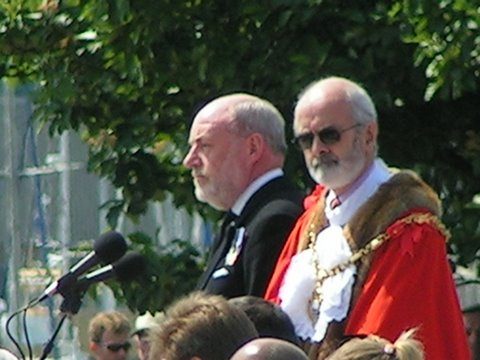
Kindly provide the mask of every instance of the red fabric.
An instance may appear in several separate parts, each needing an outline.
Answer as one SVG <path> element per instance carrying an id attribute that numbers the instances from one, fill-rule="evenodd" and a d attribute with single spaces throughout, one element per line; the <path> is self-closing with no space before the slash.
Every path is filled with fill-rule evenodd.
<path id="1" fill-rule="evenodd" d="M 378 249 L 366 280 L 356 303 L 350 314 L 346 328 L 345 335 L 355 335 L 376 334 L 393 341 L 405 330 L 414 327 L 418 328 L 417 335 L 425 346 L 426 360 L 466 360 L 470 359 L 468 346 L 451 269 L 447 260 L 445 239 L 437 229 L 428 224 L 404 224 L 397 221 L 386 231 L 393 237 L 384 245 Z"/>
<path id="2" fill-rule="evenodd" d="M 300 216 L 295 225 L 288 238 L 280 255 L 271 278 L 264 297 L 265 299 L 275 303 L 280 303 L 278 296 L 279 289 L 283 281 L 283 278 L 289 266 L 291 259 L 296 253 L 298 248 L 298 244 L 310 217 L 315 211 L 315 205 L 322 196 L 325 189 L 325 187 L 321 185 L 317 185 L 311 194 L 304 199 L 304 204 L 305 212 Z"/>
<path id="3" fill-rule="evenodd" d="M 374 334 L 393 341 L 405 330 L 414 327 L 418 328 L 417 336 L 425 346 L 426 360 L 470 360 L 470 355 L 457 296 L 451 270 L 447 260 L 445 237 L 429 224 L 405 224 L 397 221 L 386 230 L 392 238 L 377 251 L 358 299 L 349 316 L 345 335 L 359 335 Z M 278 292 L 291 259 L 296 253 L 300 237 L 314 209 L 312 205 L 322 194 L 323 187 L 310 195 L 306 200 L 309 206 L 300 218 L 290 235 L 278 261 L 265 295 L 266 300 L 279 304 Z"/>

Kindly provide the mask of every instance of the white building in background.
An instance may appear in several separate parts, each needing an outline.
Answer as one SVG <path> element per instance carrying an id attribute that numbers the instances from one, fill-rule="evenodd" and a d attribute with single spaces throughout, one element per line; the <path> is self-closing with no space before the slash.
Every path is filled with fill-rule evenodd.
<path id="1" fill-rule="evenodd" d="M 87 150 L 75 132 L 67 132 L 60 136 L 50 139 L 46 129 L 40 130 L 37 124 L 32 124 L 30 120 L 32 109 L 28 88 L 12 89 L 0 83 L 0 314 L 2 321 L 0 335 L 0 346 L 13 347 L 5 332 L 5 319 L 14 311 L 26 305 L 28 301 L 39 295 L 49 282 L 70 268 L 72 264 L 69 249 L 80 243 L 95 241 L 99 235 L 108 229 L 104 214 L 99 208 L 106 201 L 115 197 L 116 190 L 108 182 L 86 172 Z M 174 239 L 189 240 L 203 250 L 209 241 L 209 228 L 198 215 L 191 216 L 185 211 L 174 207 L 170 197 L 166 202 L 151 204 L 147 213 L 135 224 L 122 217 L 116 230 L 126 235 L 135 231 L 142 231 L 164 244 Z M 37 347 L 48 341 L 58 320 L 56 316 L 58 298 L 49 304 L 38 306 L 28 311 L 29 336 L 32 343 Z M 78 328 L 70 324 L 56 343 L 65 343 L 64 350 L 71 353 L 65 358 L 73 358 Z M 115 307 L 115 300 L 106 290 L 100 300 L 87 312 Z M 13 329 L 21 342 L 20 316 L 13 322 Z"/>

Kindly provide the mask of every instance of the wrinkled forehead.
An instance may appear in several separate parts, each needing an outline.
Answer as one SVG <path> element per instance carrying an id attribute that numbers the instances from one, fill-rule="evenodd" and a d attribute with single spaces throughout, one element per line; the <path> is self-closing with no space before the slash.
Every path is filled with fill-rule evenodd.
<path id="1" fill-rule="evenodd" d="M 217 118 L 213 120 L 209 118 L 198 118 L 198 121 L 195 119 L 190 130 L 188 142 L 191 144 L 202 139 L 210 138 L 211 139 L 218 138 L 223 136 L 230 131 L 230 127 L 228 121 Z"/>

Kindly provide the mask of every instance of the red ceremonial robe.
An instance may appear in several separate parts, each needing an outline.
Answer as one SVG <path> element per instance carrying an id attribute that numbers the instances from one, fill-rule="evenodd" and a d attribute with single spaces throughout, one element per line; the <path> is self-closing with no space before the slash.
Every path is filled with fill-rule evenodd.
<path id="1" fill-rule="evenodd" d="M 375 334 L 394 342 L 401 332 L 414 327 L 418 329 L 417 337 L 425 345 L 426 360 L 470 360 L 469 350 L 451 270 L 448 263 L 444 235 L 433 225 L 426 223 L 421 224 L 415 223 L 404 224 L 400 219 L 389 226 L 386 231 L 391 237 L 389 241 L 376 250 L 367 275 L 347 319 L 345 330 L 345 336 L 361 336 L 369 334 Z M 308 223 L 316 208 L 313 204 L 324 195 L 324 189 L 319 187 L 305 200 L 306 211 L 298 220 L 284 247 L 264 297 L 271 302 L 280 303 L 278 293 L 291 259 L 299 250 L 300 241 Z M 424 212 L 420 208 L 414 212 Z M 413 210 L 404 215 L 412 214 Z"/>
<path id="2" fill-rule="evenodd" d="M 394 342 L 402 332 L 415 326 L 418 330 L 417 336 L 424 346 L 427 360 L 468 360 L 470 357 L 457 295 L 452 276 L 452 270 L 448 264 L 444 236 L 435 228 L 427 224 L 405 224 L 398 221 L 388 228 L 387 232 L 392 236 L 390 240 L 377 250 L 368 274 L 357 300 L 349 315 L 344 335 L 350 336 L 375 334 Z"/>

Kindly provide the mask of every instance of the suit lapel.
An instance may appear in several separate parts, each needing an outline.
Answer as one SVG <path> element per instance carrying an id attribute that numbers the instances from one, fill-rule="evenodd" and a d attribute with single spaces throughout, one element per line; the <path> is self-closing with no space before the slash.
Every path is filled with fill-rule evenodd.
<path id="1" fill-rule="evenodd" d="M 270 181 L 257 190 L 247 202 L 242 212 L 235 220 L 232 227 L 231 221 L 228 221 L 228 212 L 227 214 L 221 228 L 219 236 L 216 237 L 212 246 L 212 252 L 206 269 L 200 278 L 197 284 L 197 289 L 205 289 L 206 286 L 215 270 L 217 269 L 219 264 L 225 257 L 228 250 L 231 246 L 233 238 L 235 235 L 235 229 L 246 225 L 251 217 L 251 216 L 255 215 L 261 205 L 270 198 L 272 193 L 282 192 L 285 188 L 288 188 L 288 182 L 284 176 L 281 176 Z"/>
<path id="2" fill-rule="evenodd" d="M 220 233 L 216 238 L 212 247 L 212 254 L 208 261 L 208 265 L 205 271 L 202 276 L 201 276 L 197 285 L 197 289 L 204 289 L 220 261 L 224 258 L 227 250 L 230 246 L 233 237 L 235 232 L 235 222 L 232 216 L 227 215 L 222 224 L 221 228 Z"/>

